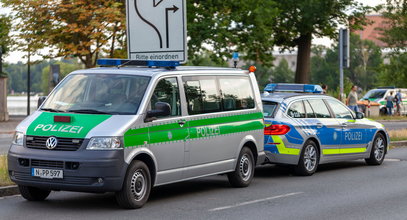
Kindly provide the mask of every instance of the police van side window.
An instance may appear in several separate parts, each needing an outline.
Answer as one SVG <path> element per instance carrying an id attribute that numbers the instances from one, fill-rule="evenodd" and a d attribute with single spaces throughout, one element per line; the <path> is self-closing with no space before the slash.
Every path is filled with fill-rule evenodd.
<path id="1" fill-rule="evenodd" d="M 158 102 L 163 102 L 168 103 L 171 107 L 171 115 L 166 117 L 181 116 L 180 99 L 179 88 L 177 80 L 177 78 L 173 77 L 175 78 L 169 78 L 161 79 L 158 83 L 155 89 L 151 98 L 150 105 L 152 110 L 155 110 L 155 104 Z"/>
<path id="2" fill-rule="evenodd" d="M 215 77 L 211 78 L 203 77 L 202 78 L 198 77 L 184 77 L 184 83 L 186 94 L 187 101 L 188 105 L 188 113 L 191 115 L 206 113 L 218 112 L 221 111 L 221 106 L 219 90 L 217 84 Z"/>
<path id="3" fill-rule="evenodd" d="M 327 100 L 327 101 L 331 108 L 334 113 L 335 117 L 335 118 L 348 119 L 353 119 L 352 113 L 342 104 L 338 101 L 332 100 Z"/>
<path id="4" fill-rule="evenodd" d="M 223 110 L 226 111 L 246 109 L 250 109 L 255 107 L 254 96 L 251 84 L 248 77 L 219 77 L 219 82 L 220 88 L 222 95 L 222 102 Z"/>
<path id="5" fill-rule="evenodd" d="M 331 118 L 330 112 L 329 111 L 325 103 L 322 99 L 311 99 L 309 100 L 308 100 L 314 111 L 316 118 Z"/>
<path id="6" fill-rule="evenodd" d="M 305 113 L 303 103 L 302 101 L 298 101 L 291 104 L 290 107 L 287 112 L 288 115 L 293 118 L 305 118 Z"/>
<path id="7" fill-rule="evenodd" d="M 316 118 L 314 111 L 311 106 L 307 100 L 304 100 L 304 103 L 306 111 L 306 117 L 309 118 Z"/>

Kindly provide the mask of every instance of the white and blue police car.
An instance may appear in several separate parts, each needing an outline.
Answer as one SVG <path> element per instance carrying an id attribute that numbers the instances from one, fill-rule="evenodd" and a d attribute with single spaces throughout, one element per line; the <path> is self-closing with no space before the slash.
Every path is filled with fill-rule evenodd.
<path id="1" fill-rule="evenodd" d="M 290 84 L 268 84 L 265 89 L 262 99 L 264 109 L 265 125 L 264 133 L 265 137 L 265 150 L 268 162 L 275 164 L 283 164 L 294 165 L 296 173 L 300 175 L 312 175 L 316 171 L 319 164 L 349 160 L 364 159 L 368 165 L 379 165 L 383 162 L 388 149 L 390 139 L 383 125 L 377 122 L 364 118 L 364 114 L 359 112 L 355 113 L 337 99 L 326 95 L 322 95 L 322 88 L 318 85 Z"/>

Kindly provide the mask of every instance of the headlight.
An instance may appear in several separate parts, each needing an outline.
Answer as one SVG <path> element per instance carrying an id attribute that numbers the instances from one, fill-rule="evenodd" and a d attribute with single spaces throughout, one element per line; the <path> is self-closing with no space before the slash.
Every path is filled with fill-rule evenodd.
<path id="1" fill-rule="evenodd" d="M 88 150 L 103 150 L 120 149 L 121 147 L 121 142 L 119 138 L 115 137 L 97 137 L 95 138 L 91 138 L 91 139 L 87 147 Z"/>
<path id="2" fill-rule="evenodd" d="M 12 144 L 16 145 L 23 146 L 24 142 L 24 133 L 20 132 L 15 132 L 14 138 L 13 139 Z"/>

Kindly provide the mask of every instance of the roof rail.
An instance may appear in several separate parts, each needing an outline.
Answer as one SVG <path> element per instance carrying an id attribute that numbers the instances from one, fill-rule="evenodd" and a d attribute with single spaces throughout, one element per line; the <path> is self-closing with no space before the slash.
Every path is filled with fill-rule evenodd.
<path id="1" fill-rule="evenodd" d="M 264 91 L 273 93 L 274 92 L 288 92 L 307 93 L 317 93 L 322 94 L 323 91 L 321 86 L 317 85 L 307 84 L 293 84 L 283 83 L 280 83 L 276 84 L 269 84 L 265 87 Z"/>
<path id="2" fill-rule="evenodd" d="M 173 69 L 180 65 L 180 62 L 176 61 L 145 61 L 139 60 L 119 59 L 98 59 L 97 61 L 97 65 L 102 66 L 115 66 L 119 68 L 125 66 L 137 66 L 156 67 L 163 67 Z"/>

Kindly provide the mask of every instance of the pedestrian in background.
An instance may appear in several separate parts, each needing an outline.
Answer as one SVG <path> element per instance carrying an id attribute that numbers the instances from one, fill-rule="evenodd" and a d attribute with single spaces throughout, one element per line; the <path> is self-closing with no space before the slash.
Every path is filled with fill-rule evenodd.
<path id="1" fill-rule="evenodd" d="M 327 92 L 328 86 L 326 84 L 322 84 L 321 86 L 323 91 L 322 90 L 322 94 L 327 94 Z"/>
<path id="2" fill-rule="evenodd" d="M 386 106 L 388 115 L 392 115 L 393 113 L 393 109 L 394 105 L 393 100 L 394 102 L 393 91 L 391 91 L 389 95 L 386 98 L 387 103 Z"/>
<path id="3" fill-rule="evenodd" d="M 359 111 L 357 103 L 358 99 L 357 91 L 358 87 L 355 85 L 353 85 L 349 94 L 347 98 L 346 103 L 350 109 L 354 111 L 355 113 Z"/>
<path id="4" fill-rule="evenodd" d="M 395 96 L 394 100 L 396 103 L 396 111 L 398 116 L 402 115 L 401 114 L 401 107 L 402 99 L 401 90 L 398 90 L 398 91 Z"/>

